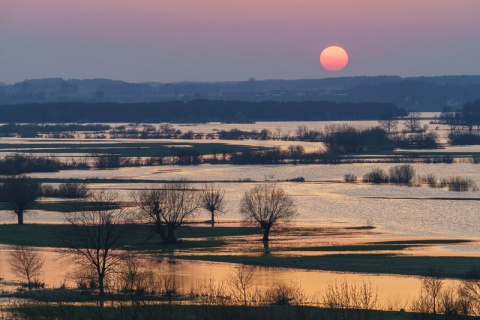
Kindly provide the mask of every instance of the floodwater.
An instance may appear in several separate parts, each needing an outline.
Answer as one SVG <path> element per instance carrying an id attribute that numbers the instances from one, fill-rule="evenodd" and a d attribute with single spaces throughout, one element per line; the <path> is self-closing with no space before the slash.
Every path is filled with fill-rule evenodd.
<path id="1" fill-rule="evenodd" d="M 228 214 L 219 217 L 219 223 L 240 219 L 239 203 L 244 192 L 258 183 L 276 183 L 294 198 L 299 216 L 291 222 L 295 225 L 318 226 L 363 226 L 368 224 L 376 227 L 374 237 L 397 238 L 477 239 L 480 226 L 478 215 L 480 192 L 452 192 L 445 189 L 434 189 L 426 186 L 414 187 L 343 182 L 344 174 L 354 174 L 360 179 L 366 173 L 377 167 L 387 170 L 396 164 L 370 164 L 234 166 L 230 165 L 170 166 L 123 168 L 112 170 L 72 170 L 53 173 L 35 173 L 30 176 L 42 178 L 103 178 L 110 182 L 88 185 L 93 189 L 117 190 L 121 200 L 129 200 L 130 190 L 155 187 L 157 180 L 185 179 L 198 182 L 192 186 L 199 189 L 203 181 L 218 181 L 225 190 L 228 203 Z M 328 285 L 344 281 L 360 284 L 365 281 L 377 289 L 384 308 L 400 309 L 419 293 L 420 282 L 419 278 L 390 275 L 366 275 L 289 269 L 254 268 L 259 288 L 268 288 L 280 282 L 288 284 L 296 283 L 309 295 L 322 295 Z M 210 281 L 220 282 L 237 267 L 231 264 L 179 261 L 174 263 L 149 261 L 147 266 L 162 274 L 174 274 L 182 290 L 187 291 Z M 177 127 L 183 131 L 208 132 L 218 129 L 260 130 L 264 128 L 281 133 L 293 133 L 298 125 L 306 125 L 311 129 L 320 130 L 327 124 L 319 122 L 291 123 L 280 122 L 238 125 L 216 124 Z M 446 164 L 412 164 L 418 174 L 424 175 L 432 173 L 438 178 L 457 176 L 473 179 L 480 187 L 480 164 L 464 163 Z M 63 283 L 69 283 L 68 273 L 71 269 L 56 258 L 62 255 L 49 249 L 42 249 L 46 259 L 43 278 L 48 288 L 58 287 Z M 480 256 L 480 244 L 467 244 L 436 248 L 430 255 L 458 254 Z M 25 217 L 25 223 L 63 223 L 64 219 L 62 213 L 29 211 Z M 9 269 L 9 247 L 0 247 L 0 277 L 9 282 L 16 279 Z M 268 145 L 279 145 L 302 144 L 308 149 L 320 149 L 322 143 L 263 141 L 230 141 L 237 144 Z M 0 211 L 0 223 L 16 223 L 15 215 L 6 211 Z M 466 147 L 450 147 L 441 151 L 480 151 L 480 146 Z M 14 143 L 40 141 L 28 139 L 2 139 L 3 143 Z M 375 126 L 377 122 L 359 121 L 352 124 L 361 127 Z M 208 214 L 199 212 L 195 218 L 202 220 L 208 219 Z M 304 183 L 285 181 L 298 177 L 306 178 Z M 92 141 L 115 143 L 133 140 L 103 140 Z M 446 134 L 445 127 L 437 126 L 442 137 Z M 116 179 L 128 179 L 130 183 L 115 183 Z M 67 141 L 45 139 L 53 144 Z M 452 286 L 456 281 L 448 281 Z M 153 140 L 140 140 L 149 143 Z"/>
<path id="2" fill-rule="evenodd" d="M 390 275 L 372 275 L 348 273 L 342 273 L 319 271 L 310 271 L 294 269 L 251 267 L 255 280 L 252 284 L 251 290 L 257 289 L 263 291 L 281 284 L 298 287 L 307 298 L 320 303 L 328 287 L 346 282 L 350 285 L 360 286 L 364 283 L 371 288 L 374 294 L 378 293 L 378 308 L 397 310 L 408 307 L 412 300 L 419 295 L 421 286 L 421 279 L 417 277 Z M 233 264 L 164 259 L 159 261 L 147 259 L 143 259 L 145 269 L 151 270 L 157 278 L 173 276 L 179 293 L 187 294 L 191 292 L 199 292 L 209 286 L 226 286 L 226 279 L 234 274 L 235 269 L 240 266 Z M 73 268 L 66 263 L 61 252 L 46 248 L 39 251 L 45 259 L 45 263 L 42 274 L 39 279 L 45 283 L 46 288 L 58 288 L 63 284 L 73 289 L 75 285 L 69 275 Z M 11 273 L 8 261 L 10 249 L 3 245 L 0 249 L 0 279 L 0 290 L 14 290 L 20 286 L 21 280 Z M 456 286 L 459 281 L 446 279 L 445 286 Z"/>
<path id="3" fill-rule="evenodd" d="M 185 179 L 199 182 L 192 185 L 199 189 L 202 185 L 201 181 L 223 181 L 220 185 L 225 188 L 228 201 L 228 214 L 219 217 L 221 223 L 223 219 L 240 219 L 239 202 L 245 191 L 258 183 L 275 183 L 285 189 L 288 194 L 293 197 L 297 207 L 298 215 L 293 223 L 312 225 L 325 225 L 364 226 L 368 221 L 386 236 L 461 238 L 477 238 L 479 225 L 478 214 L 480 191 L 456 192 L 425 186 L 415 187 L 343 182 L 343 176 L 348 173 L 356 174 L 360 179 L 366 173 L 377 167 L 387 170 L 396 164 L 371 164 L 314 165 L 282 165 L 252 166 L 214 165 L 141 167 L 110 170 L 76 170 L 53 173 L 36 173 L 31 176 L 42 178 L 91 178 L 95 177 L 112 180 L 111 183 L 92 184 L 91 189 L 101 189 L 116 190 L 122 200 L 129 200 L 130 190 L 157 187 L 156 180 L 166 180 Z M 438 178 L 457 176 L 473 179 L 480 187 L 480 165 L 469 163 L 454 163 L 452 164 L 413 164 L 417 174 L 422 175 L 432 173 Z M 47 212 L 29 212 L 25 218 L 25 222 L 63 222 L 62 214 Z M 0 223 L 11 223 L 15 221 L 15 217 L 11 212 L 0 212 Z M 285 182 L 285 180 L 303 176 L 307 182 Z M 115 179 L 130 179 L 130 183 L 115 183 Z M 208 217 L 206 213 L 199 212 L 196 218 L 203 219 Z M 152 181 L 152 183 L 135 183 L 138 179 Z M 460 250 L 478 250 L 475 246 L 470 246 Z"/>

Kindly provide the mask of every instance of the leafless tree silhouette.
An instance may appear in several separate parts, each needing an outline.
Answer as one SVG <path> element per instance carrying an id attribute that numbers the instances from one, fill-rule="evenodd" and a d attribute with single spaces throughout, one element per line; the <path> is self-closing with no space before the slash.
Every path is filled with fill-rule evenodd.
<path id="1" fill-rule="evenodd" d="M 72 212 L 65 213 L 65 218 L 73 228 L 71 233 L 65 240 L 68 249 L 67 253 L 71 260 L 85 270 L 89 269 L 95 274 L 100 296 L 103 296 L 105 292 L 105 278 L 109 275 L 116 272 L 122 260 L 122 255 L 120 249 L 122 244 L 121 239 L 126 236 L 131 227 L 130 223 L 130 215 L 129 211 L 121 207 L 117 201 L 117 195 L 112 192 L 102 192 L 93 192 L 85 201 L 78 202 L 78 208 Z"/>
<path id="2" fill-rule="evenodd" d="M 45 260 L 40 253 L 28 247 L 16 246 L 10 255 L 10 266 L 13 274 L 27 281 L 28 287 L 31 291 L 33 281 L 31 280 L 35 280 L 41 273 Z"/>
<path id="3" fill-rule="evenodd" d="M 7 202 L 11 204 L 15 213 L 16 212 L 18 224 L 24 224 L 24 212 L 29 209 L 41 193 L 41 184 L 33 179 L 25 176 L 15 176 L 5 179 L 0 185 L 0 197 L 3 202 Z"/>
<path id="4" fill-rule="evenodd" d="M 263 240 L 265 242 L 269 241 L 269 237 L 270 229 L 276 224 L 287 221 L 295 216 L 296 216 L 296 209 L 292 198 L 288 196 L 282 188 L 272 185 L 264 184 L 260 184 L 245 192 L 244 196 L 242 197 L 240 211 L 247 224 L 254 225 L 259 224 L 264 231 Z"/>
<path id="5" fill-rule="evenodd" d="M 172 182 L 163 184 L 162 186 L 151 190 L 142 190 L 133 192 L 131 196 L 136 204 L 141 209 L 141 215 L 154 225 L 155 232 L 159 234 L 165 244 L 176 244 L 178 241 L 174 234 L 175 229 L 182 225 L 195 214 L 195 212 L 199 207 L 199 192 L 191 188 L 190 184 L 184 181 Z"/>
<path id="6" fill-rule="evenodd" d="M 389 134 L 396 131 L 397 129 L 398 121 L 399 123 L 398 118 L 391 113 L 387 113 L 382 116 L 381 117 L 379 121 L 378 121 L 381 128 L 382 128 Z"/>
<path id="7" fill-rule="evenodd" d="M 225 189 L 216 184 L 212 183 L 206 183 L 202 188 L 199 200 L 200 202 L 200 207 L 210 212 L 211 214 L 211 224 L 214 228 L 215 220 L 215 213 L 219 214 L 220 213 L 225 215 L 226 211 Z"/>
<path id="8" fill-rule="evenodd" d="M 416 132 L 420 130 L 420 113 L 418 112 L 412 111 L 408 113 L 408 114 L 404 119 L 404 125 L 407 131 L 410 132 Z"/>

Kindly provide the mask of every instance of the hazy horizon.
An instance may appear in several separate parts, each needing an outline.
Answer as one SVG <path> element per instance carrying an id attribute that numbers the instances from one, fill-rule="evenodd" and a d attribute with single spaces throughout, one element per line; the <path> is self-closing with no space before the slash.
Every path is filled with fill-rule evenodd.
<path id="1" fill-rule="evenodd" d="M 78 0 L 65 1 L 51 0 L 3 0 L 0 6 L 0 82 L 11 83 L 32 79 L 48 78 L 85 79 L 102 78 L 123 80 L 129 82 L 195 82 L 244 81 L 254 76 L 257 80 L 274 79 L 313 79 L 339 77 L 388 75 L 406 77 L 480 74 L 480 43 L 477 38 L 480 25 L 480 0 L 431 0 L 415 1 L 373 0 L 362 2 L 355 0 L 342 0 L 334 2 L 303 0 L 297 2 L 265 0 L 261 2 L 250 0 L 226 2 L 219 0 L 185 0 L 180 2 L 144 0 L 133 2 L 102 0 L 93 4 Z M 349 53 L 349 64 L 344 70 L 337 72 L 325 71 L 319 64 L 319 53 L 328 45 L 340 45 Z"/>
<path id="2" fill-rule="evenodd" d="M 166 81 L 130 81 L 115 78 L 111 79 L 103 77 L 93 78 L 73 78 L 51 77 L 46 78 L 28 78 L 13 82 L 6 82 L 0 81 L 1 84 L 10 85 L 26 81 L 31 81 L 51 79 L 62 79 L 66 81 L 80 81 L 97 80 L 120 81 L 136 84 L 155 83 L 161 84 L 190 83 L 205 83 L 240 82 L 251 81 L 253 79 L 223 80 L 204 81 L 200 80 L 196 81 L 184 80 L 174 81 L 170 82 Z M 270 78 L 262 79 L 255 78 L 253 81 L 288 81 L 318 80 L 339 79 L 344 78 L 367 77 L 399 77 L 403 79 L 415 78 L 419 78 L 423 77 L 427 78 L 456 77 L 480 77 L 480 73 L 478 74 L 451 74 L 428 76 L 421 75 L 419 76 L 406 76 L 402 77 L 397 75 L 370 75 L 336 76 L 317 78 L 293 78 L 289 79 L 283 78 L 284 79 L 278 78 L 274 79 Z"/>

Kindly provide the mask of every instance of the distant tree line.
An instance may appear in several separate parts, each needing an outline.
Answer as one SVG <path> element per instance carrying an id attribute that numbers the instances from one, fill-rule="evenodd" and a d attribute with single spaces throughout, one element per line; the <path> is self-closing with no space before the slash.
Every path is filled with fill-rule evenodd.
<path id="1" fill-rule="evenodd" d="M 448 106 L 444 108 L 437 120 L 437 122 L 449 125 L 451 131 L 448 136 L 449 140 L 452 145 L 473 145 L 480 144 L 480 99 L 473 102 L 468 102 L 463 105 L 461 109 L 457 110 L 453 110 Z"/>
<path id="2" fill-rule="evenodd" d="M 480 100 L 476 100 L 476 101 L 463 104 L 462 108 L 458 110 L 452 110 L 450 107 L 446 106 L 443 110 L 438 119 L 438 122 L 446 124 L 450 126 L 451 131 L 455 131 L 458 130 L 471 132 L 476 131 L 480 131 Z"/>
<path id="3" fill-rule="evenodd" d="M 0 105 L 0 122 L 27 122 L 31 123 L 48 122 L 58 123 L 63 122 L 73 123 L 86 122 L 208 122 L 212 121 L 231 122 L 276 121 L 348 120 L 356 120 L 379 119 L 384 113 L 390 113 L 396 116 L 402 116 L 407 113 L 391 103 L 340 103 L 325 101 L 284 102 L 268 101 L 258 102 L 230 101 L 195 100 L 188 102 L 176 101 L 122 104 L 118 103 L 60 103 Z"/>
<path id="4" fill-rule="evenodd" d="M 111 127 L 107 125 L 99 124 L 84 124 L 86 125 L 76 124 L 21 124 L 9 123 L 4 125 L 0 125 L 0 136 L 9 136 L 18 135 L 22 137 L 36 137 L 40 133 L 49 133 L 53 135 L 52 137 L 55 137 L 55 134 L 66 134 L 73 135 L 74 132 L 81 131 L 102 131 L 110 129 Z"/>
<path id="5" fill-rule="evenodd" d="M 7 155 L 2 159 L 0 159 L 0 175 L 16 175 L 24 173 L 39 172 L 55 172 L 65 168 L 65 166 L 58 160 L 50 157 L 46 157 L 28 156 L 20 154 L 10 154 L 12 155 Z"/>
<path id="6" fill-rule="evenodd" d="M 410 165 L 404 164 L 391 167 L 387 173 L 381 168 L 375 168 L 364 175 L 362 181 L 367 183 L 382 184 L 390 183 L 394 184 L 414 186 L 419 186 L 423 184 L 427 185 L 432 188 L 448 188 L 449 191 L 465 192 L 466 191 L 478 191 L 478 188 L 474 180 L 466 177 L 453 176 L 446 178 L 437 179 L 434 174 L 421 175 L 416 175 L 415 169 Z M 347 174 L 343 177 L 345 182 L 357 182 L 357 177 L 353 174 Z"/>

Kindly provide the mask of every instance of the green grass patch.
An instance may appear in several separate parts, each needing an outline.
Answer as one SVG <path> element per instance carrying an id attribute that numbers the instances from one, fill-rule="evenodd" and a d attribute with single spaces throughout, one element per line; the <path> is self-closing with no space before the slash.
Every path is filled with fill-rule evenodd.
<path id="1" fill-rule="evenodd" d="M 209 261 L 233 263 L 238 263 L 256 266 L 282 268 L 296 268 L 300 269 L 363 273 L 386 274 L 395 274 L 417 276 L 422 276 L 427 274 L 429 268 L 433 266 L 438 266 L 443 270 L 445 277 L 458 278 L 462 278 L 472 267 L 480 265 L 480 258 L 472 257 L 436 257 L 414 256 L 407 256 L 387 254 L 362 254 L 336 254 L 316 256 L 294 256 L 290 257 L 270 255 L 262 256 L 249 256 L 243 255 L 237 256 L 217 255 L 195 256 L 177 256 L 177 258 L 184 259 Z"/>
<path id="2" fill-rule="evenodd" d="M 182 243 L 166 245 L 162 243 L 160 236 L 153 232 L 153 227 L 146 225 L 128 225 L 128 234 L 123 239 L 122 245 L 125 250 L 136 250 L 145 252 L 168 253 L 174 252 L 178 250 L 184 251 L 194 249 L 207 249 L 224 246 L 228 245 L 228 237 L 237 236 L 242 236 L 254 234 L 259 234 L 259 230 L 255 228 L 237 227 L 218 227 L 184 226 L 177 229 L 175 234 L 178 239 L 183 239 Z M 63 239 L 67 239 L 72 236 L 72 226 L 68 224 L 26 224 L 22 225 L 8 224 L 0 225 L 0 244 L 17 245 L 39 247 L 56 247 L 60 248 L 65 247 Z"/>

